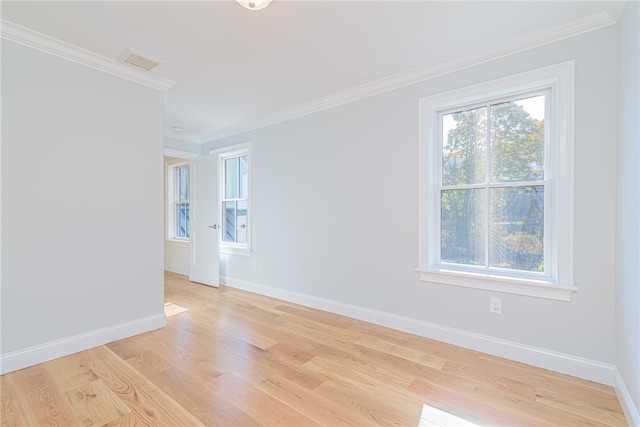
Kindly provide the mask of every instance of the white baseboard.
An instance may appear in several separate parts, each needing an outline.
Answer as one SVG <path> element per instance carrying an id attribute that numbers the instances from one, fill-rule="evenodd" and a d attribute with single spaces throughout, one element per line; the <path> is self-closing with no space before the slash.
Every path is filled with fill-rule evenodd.
<path id="1" fill-rule="evenodd" d="M 615 382 L 614 387 L 618 398 L 628 423 L 630 427 L 640 427 L 640 414 L 639 410 L 635 405 L 627 388 L 618 370 L 616 368 L 614 373 L 615 377 Z"/>
<path id="2" fill-rule="evenodd" d="M 121 339 L 160 328 L 166 326 L 166 316 L 163 313 L 159 314 L 73 336 L 1 355 L 0 360 L 0 375 L 21 369 L 81 351 Z"/>
<path id="3" fill-rule="evenodd" d="M 492 355 L 543 368 L 611 386 L 614 386 L 614 375 L 615 367 L 612 365 L 561 353 L 457 329 L 447 327 L 393 314 L 308 295 L 229 277 L 221 278 L 229 286 L 322 310 L 406 332 Z"/>
<path id="4" fill-rule="evenodd" d="M 188 266 L 186 267 L 178 265 L 165 265 L 163 270 L 170 272 L 182 275 L 188 276 L 189 274 L 189 270 Z"/>

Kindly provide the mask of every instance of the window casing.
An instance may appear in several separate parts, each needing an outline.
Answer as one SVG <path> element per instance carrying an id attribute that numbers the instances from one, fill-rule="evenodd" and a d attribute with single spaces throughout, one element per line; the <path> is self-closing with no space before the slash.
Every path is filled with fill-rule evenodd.
<path id="1" fill-rule="evenodd" d="M 220 153 L 220 208 L 222 229 L 220 234 L 221 252 L 243 255 L 249 255 L 251 238 L 250 204 L 250 151 L 247 143 L 240 146 L 236 146 L 226 151 Z"/>
<path id="2" fill-rule="evenodd" d="M 184 241 L 189 241 L 190 227 L 189 179 L 189 163 L 180 162 L 182 163 L 170 164 L 167 171 L 168 204 L 167 226 L 168 224 L 168 238 L 171 240 Z"/>
<path id="3" fill-rule="evenodd" d="M 426 98 L 420 99 L 420 128 L 419 275 L 423 281 L 541 297 L 568 301 L 575 288 L 572 283 L 573 237 L 572 209 L 573 201 L 573 63 L 570 62 Z"/>

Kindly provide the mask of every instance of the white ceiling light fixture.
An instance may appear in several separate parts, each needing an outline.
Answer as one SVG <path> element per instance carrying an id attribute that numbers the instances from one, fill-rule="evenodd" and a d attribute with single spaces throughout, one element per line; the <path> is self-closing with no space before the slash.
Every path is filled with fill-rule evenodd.
<path id="1" fill-rule="evenodd" d="M 260 10 L 265 8 L 270 4 L 272 0 L 236 0 L 238 3 L 247 9 L 252 10 Z"/>

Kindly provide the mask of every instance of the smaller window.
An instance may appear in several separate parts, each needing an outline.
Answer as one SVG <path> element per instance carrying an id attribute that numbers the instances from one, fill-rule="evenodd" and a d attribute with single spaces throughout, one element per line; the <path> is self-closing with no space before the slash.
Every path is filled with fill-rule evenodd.
<path id="1" fill-rule="evenodd" d="M 181 163 L 169 165 L 168 170 L 168 233 L 169 239 L 178 240 L 188 240 L 190 232 L 190 214 L 189 191 L 189 168 L 188 163 Z"/>
<path id="2" fill-rule="evenodd" d="M 236 146 L 230 151 L 220 153 L 220 167 L 221 189 L 220 197 L 222 229 L 221 238 L 221 251 L 238 254 L 247 254 L 250 246 L 250 159 L 248 147 L 240 149 Z"/>

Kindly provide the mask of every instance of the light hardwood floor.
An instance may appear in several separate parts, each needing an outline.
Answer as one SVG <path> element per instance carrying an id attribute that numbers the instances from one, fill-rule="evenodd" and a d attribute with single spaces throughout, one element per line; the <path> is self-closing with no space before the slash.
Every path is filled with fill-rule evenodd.
<path id="1" fill-rule="evenodd" d="M 184 276 L 166 273 L 166 293 L 168 325 L 164 328 L 1 376 L 1 425 L 125 426 L 144 425 L 169 426 L 299 426 L 378 425 L 427 426 L 445 422 L 437 417 L 450 415 L 460 418 L 453 425 L 469 422 L 485 426 L 510 426 L 627 425 L 613 388 L 328 313 L 226 287 L 215 288 L 189 283 Z"/>

